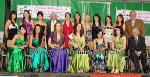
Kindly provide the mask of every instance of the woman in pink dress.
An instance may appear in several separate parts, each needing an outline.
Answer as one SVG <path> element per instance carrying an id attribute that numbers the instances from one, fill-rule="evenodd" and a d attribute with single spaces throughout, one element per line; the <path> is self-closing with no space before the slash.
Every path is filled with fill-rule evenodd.
<path id="1" fill-rule="evenodd" d="M 65 45 L 64 48 L 68 48 L 68 45 L 69 41 L 68 37 L 72 32 L 73 28 L 71 19 L 69 18 L 71 18 L 71 14 L 68 12 L 66 12 L 65 15 L 65 21 L 63 23 L 63 29 L 65 41 Z"/>

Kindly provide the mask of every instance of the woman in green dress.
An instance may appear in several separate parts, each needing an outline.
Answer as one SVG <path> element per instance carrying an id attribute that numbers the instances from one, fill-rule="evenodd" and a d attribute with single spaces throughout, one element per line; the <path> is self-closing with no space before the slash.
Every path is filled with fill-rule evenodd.
<path id="1" fill-rule="evenodd" d="M 30 50 L 29 48 L 29 54 L 31 59 L 31 63 L 30 68 L 33 72 L 39 72 L 37 71 L 42 72 L 43 72 L 47 70 L 49 68 L 49 64 L 46 51 L 44 47 L 44 34 L 45 33 L 41 32 L 41 28 L 40 25 L 36 25 L 34 29 L 33 33 L 30 37 L 29 46 Z"/>
<path id="2" fill-rule="evenodd" d="M 123 36 L 123 29 L 120 27 L 116 27 L 113 39 L 112 46 L 112 51 L 109 52 L 108 57 L 107 65 L 109 69 L 110 68 L 111 69 L 111 73 L 116 73 L 123 72 L 123 71 L 125 64 L 125 56 L 126 42 L 126 38 L 127 37 Z"/>
<path id="3" fill-rule="evenodd" d="M 84 34 L 84 32 L 82 24 L 78 23 L 80 24 L 76 24 L 74 27 L 74 31 L 72 35 L 73 38 L 69 37 L 70 39 L 69 44 L 70 44 L 69 48 L 70 56 L 69 58 L 70 62 L 68 69 L 69 72 L 77 72 L 79 73 L 84 72 L 88 72 L 89 70 L 89 58 L 87 53 L 83 50 L 85 46 L 85 38 L 83 34 Z"/>
<path id="4" fill-rule="evenodd" d="M 21 25 L 19 29 L 20 29 L 20 32 L 13 37 L 10 47 L 8 47 L 8 57 L 7 55 L 8 59 L 8 66 L 7 71 L 10 72 L 24 72 L 25 70 L 24 56 L 23 51 L 26 46 L 27 48 L 27 43 L 25 42 L 27 42 L 26 27 L 23 25 Z"/>

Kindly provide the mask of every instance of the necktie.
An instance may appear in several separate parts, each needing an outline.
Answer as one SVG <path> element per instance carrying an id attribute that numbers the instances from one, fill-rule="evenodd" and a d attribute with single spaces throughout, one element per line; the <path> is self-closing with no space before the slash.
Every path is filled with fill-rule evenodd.
<path id="1" fill-rule="evenodd" d="M 136 46 L 138 42 L 137 38 L 136 37 L 135 40 Z"/>

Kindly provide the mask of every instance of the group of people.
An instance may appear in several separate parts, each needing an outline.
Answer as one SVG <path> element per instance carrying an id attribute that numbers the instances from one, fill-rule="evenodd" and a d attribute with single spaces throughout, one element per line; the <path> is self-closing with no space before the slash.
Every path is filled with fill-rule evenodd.
<path id="1" fill-rule="evenodd" d="M 109 69 L 111 73 L 116 73 L 123 72 L 126 63 L 125 58 L 125 54 L 126 50 L 130 50 L 130 55 L 137 72 L 141 72 L 141 68 L 138 62 L 138 59 L 141 58 L 141 64 L 142 62 L 144 72 L 146 72 L 146 55 L 144 33 L 144 24 L 142 20 L 136 18 L 136 12 L 131 10 L 130 15 L 131 19 L 128 20 L 124 23 L 123 15 L 119 14 L 117 17 L 115 24 L 112 24 L 111 16 L 106 16 L 103 24 L 98 13 L 93 16 L 93 23 L 90 22 L 90 15 L 85 15 L 84 19 L 81 19 L 81 16 L 79 12 L 74 13 L 74 23 L 71 19 L 71 14 L 68 12 L 65 13 L 65 19 L 62 23 L 57 20 L 57 14 L 53 12 L 51 14 L 50 19 L 47 23 L 43 21 L 43 14 L 40 10 L 37 14 L 37 21 L 32 20 L 30 12 L 28 10 L 24 10 L 23 18 L 20 21 L 20 26 L 18 26 L 16 22 L 17 16 L 16 12 L 12 11 L 8 19 L 5 24 L 5 29 L 6 45 L 8 49 L 8 54 L 7 58 L 8 60 L 8 64 L 7 71 L 12 72 L 25 72 L 25 64 L 24 57 L 25 59 L 24 53 L 28 52 L 30 60 L 30 70 L 34 72 L 43 72 L 48 70 L 48 68 L 50 72 L 71 72 L 76 73 L 89 72 L 93 72 L 104 73 L 108 72 Z"/>

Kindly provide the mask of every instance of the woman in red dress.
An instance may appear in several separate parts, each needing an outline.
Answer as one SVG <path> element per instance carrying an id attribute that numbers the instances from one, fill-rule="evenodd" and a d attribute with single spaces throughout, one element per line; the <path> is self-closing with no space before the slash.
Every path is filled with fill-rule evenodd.
<path id="1" fill-rule="evenodd" d="M 68 37 L 72 32 L 73 28 L 71 18 L 71 14 L 68 12 L 66 12 L 65 15 L 65 21 L 63 23 L 63 30 L 64 34 L 65 42 L 64 48 L 68 48 L 68 45 L 69 41 Z"/>

